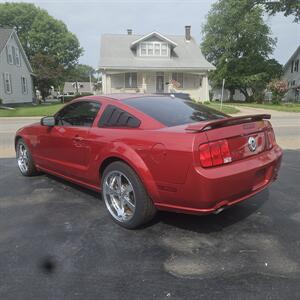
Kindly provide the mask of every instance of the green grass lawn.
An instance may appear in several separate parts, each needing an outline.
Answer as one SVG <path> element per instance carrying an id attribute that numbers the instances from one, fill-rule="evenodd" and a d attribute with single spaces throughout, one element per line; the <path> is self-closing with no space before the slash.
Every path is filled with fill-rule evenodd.
<path id="1" fill-rule="evenodd" d="M 64 104 L 53 104 L 43 105 L 45 104 L 37 105 L 24 105 L 26 106 L 17 107 L 13 110 L 0 109 L 0 117 L 19 117 L 40 116 L 50 116 L 57 112 Z"/>
<path id="2" fill-rule="evenodd" d="M 222 106 L 222 112 L 226 114 L 231 114 L 229 115 L 237 113 L 240 111 L 238 109 L 232 106 L 230 106 L 226 104 Z M 205 102 L 204 104 L 216 110 L 221 111 L 221 108 L 220 103 L 214 102 Z"/>
<path id="3" fill-rule="evenodd" d="M 291 112 L 300 112 L 300 103 L 291 103 L 273 104 L 265 103 L 261 104 L 257 103 L 228 103 L 228 104 L 236 106 L 243 106 L 256 108 L 269 109 L 278 111 Z"/>

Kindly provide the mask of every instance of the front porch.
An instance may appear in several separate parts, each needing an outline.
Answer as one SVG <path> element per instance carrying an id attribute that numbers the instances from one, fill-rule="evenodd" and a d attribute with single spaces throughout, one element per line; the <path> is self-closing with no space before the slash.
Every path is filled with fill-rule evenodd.
<path id="1" fill-rule="evenodd" d="M 119 71 L 107 71 L 102 73 L 102 90 L 104 94 L 115 93 L 188 93 L 195 101 L 205 101 L 209 100 L 209 87 L 207 73 L 193 72 L 182 72 L 178 71 L 174 72 L 168 71 L 134 71 L 130 72 L 123 70 L 124 71 L 117 70 Z"/>

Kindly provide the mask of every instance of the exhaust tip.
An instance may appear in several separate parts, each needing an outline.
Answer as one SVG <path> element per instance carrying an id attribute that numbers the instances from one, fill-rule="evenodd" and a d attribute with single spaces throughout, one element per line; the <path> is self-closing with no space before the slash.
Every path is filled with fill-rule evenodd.
<path id="1" fill-rule="evenodd" d="M 219 208 L 213 212 L 215 215 L 219 214 L 226 209 L 224 208 L 226 207 L 221 207 Z"/>

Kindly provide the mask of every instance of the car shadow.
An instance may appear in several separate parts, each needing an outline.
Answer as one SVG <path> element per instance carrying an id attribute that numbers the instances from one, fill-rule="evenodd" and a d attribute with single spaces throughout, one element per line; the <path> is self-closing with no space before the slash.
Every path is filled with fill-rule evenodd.
<path id="1" fill-rule="evenodd" d="M 69 187 L 82 193 L 87 194 L 91 196 L 95 197 L 99 199 L 99 192 L 94 191 L 77 184 L 71 182 L 59 177 L 49 174 L 44 174 L 47 178 L 52 180 L 58 182 L 63 185 Z M 101 200 L 101 197 L 100 198 Z"/>
<path id="2" fill-rule="evenodd" d="M 221 231 L 225 228 L 241 221 L 247 218 L 260 209 L 260 208 L 265 202 L 269 200 L 269 193 L 268 188 L 258 194 L 234 206 L 228 208 L 218 214 L 200 215 L 192 215 L 176 213 L 166 212 L 162 211 L 158 213 L 158 214 L 153 221 L 152 224 L 159 223 L 165 224 L 182 229 L 195 232 L 202 233 L 207 233 Z"/>
<path id="3" fill-rule="evenodd" d="M 186 230 L 201 233 L 206 233 L 220 231 L 224 228 L 241 221 L 256 212 L 269 198 L 269 193 L 268 189 L 266 189 L 254 196 L 217 214 L 201 215 L 186 214 L 162 211 L 159 211 L 152 220 L 138 229 L 144 229 L 161 224 L 164 224 Z M 102 196 L 99 197 L 99 193 L 63 179 L 49 174 L 44 175 L 50 179 L 56 181 L 65 186 L 67 186 L 80 192 L 96 198 L 102 200 Z"/>

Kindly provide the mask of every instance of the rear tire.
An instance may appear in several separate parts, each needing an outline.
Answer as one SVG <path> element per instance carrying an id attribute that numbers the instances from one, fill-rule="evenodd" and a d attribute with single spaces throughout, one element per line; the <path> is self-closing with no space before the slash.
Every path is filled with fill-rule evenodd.
<path id="1" fill-rule="evenodd" d="M 35 166 L 30 152 L 28 147 L 22 138 L 20 138 L 17 143 L 16 148 L 16 157 L 18 165 L 18 167 L 20 171 L 23 176 L 33 176 L 38 174 L 38 171 L 37 171 Z"/>
<path id="2" fill-rule="evenodd" d="M 156 212 L 156 209 L 148 195 L 140 179 L 133 169 L 123 162 L 117 161 L 107 166 L 103 173 L 101 187 L 102 185 L 102 196 L 108 211 L 113 220 L 119 225 L 128 229 L 133 229 L 137 228 L 151 220 L 154 216 Z"/>

